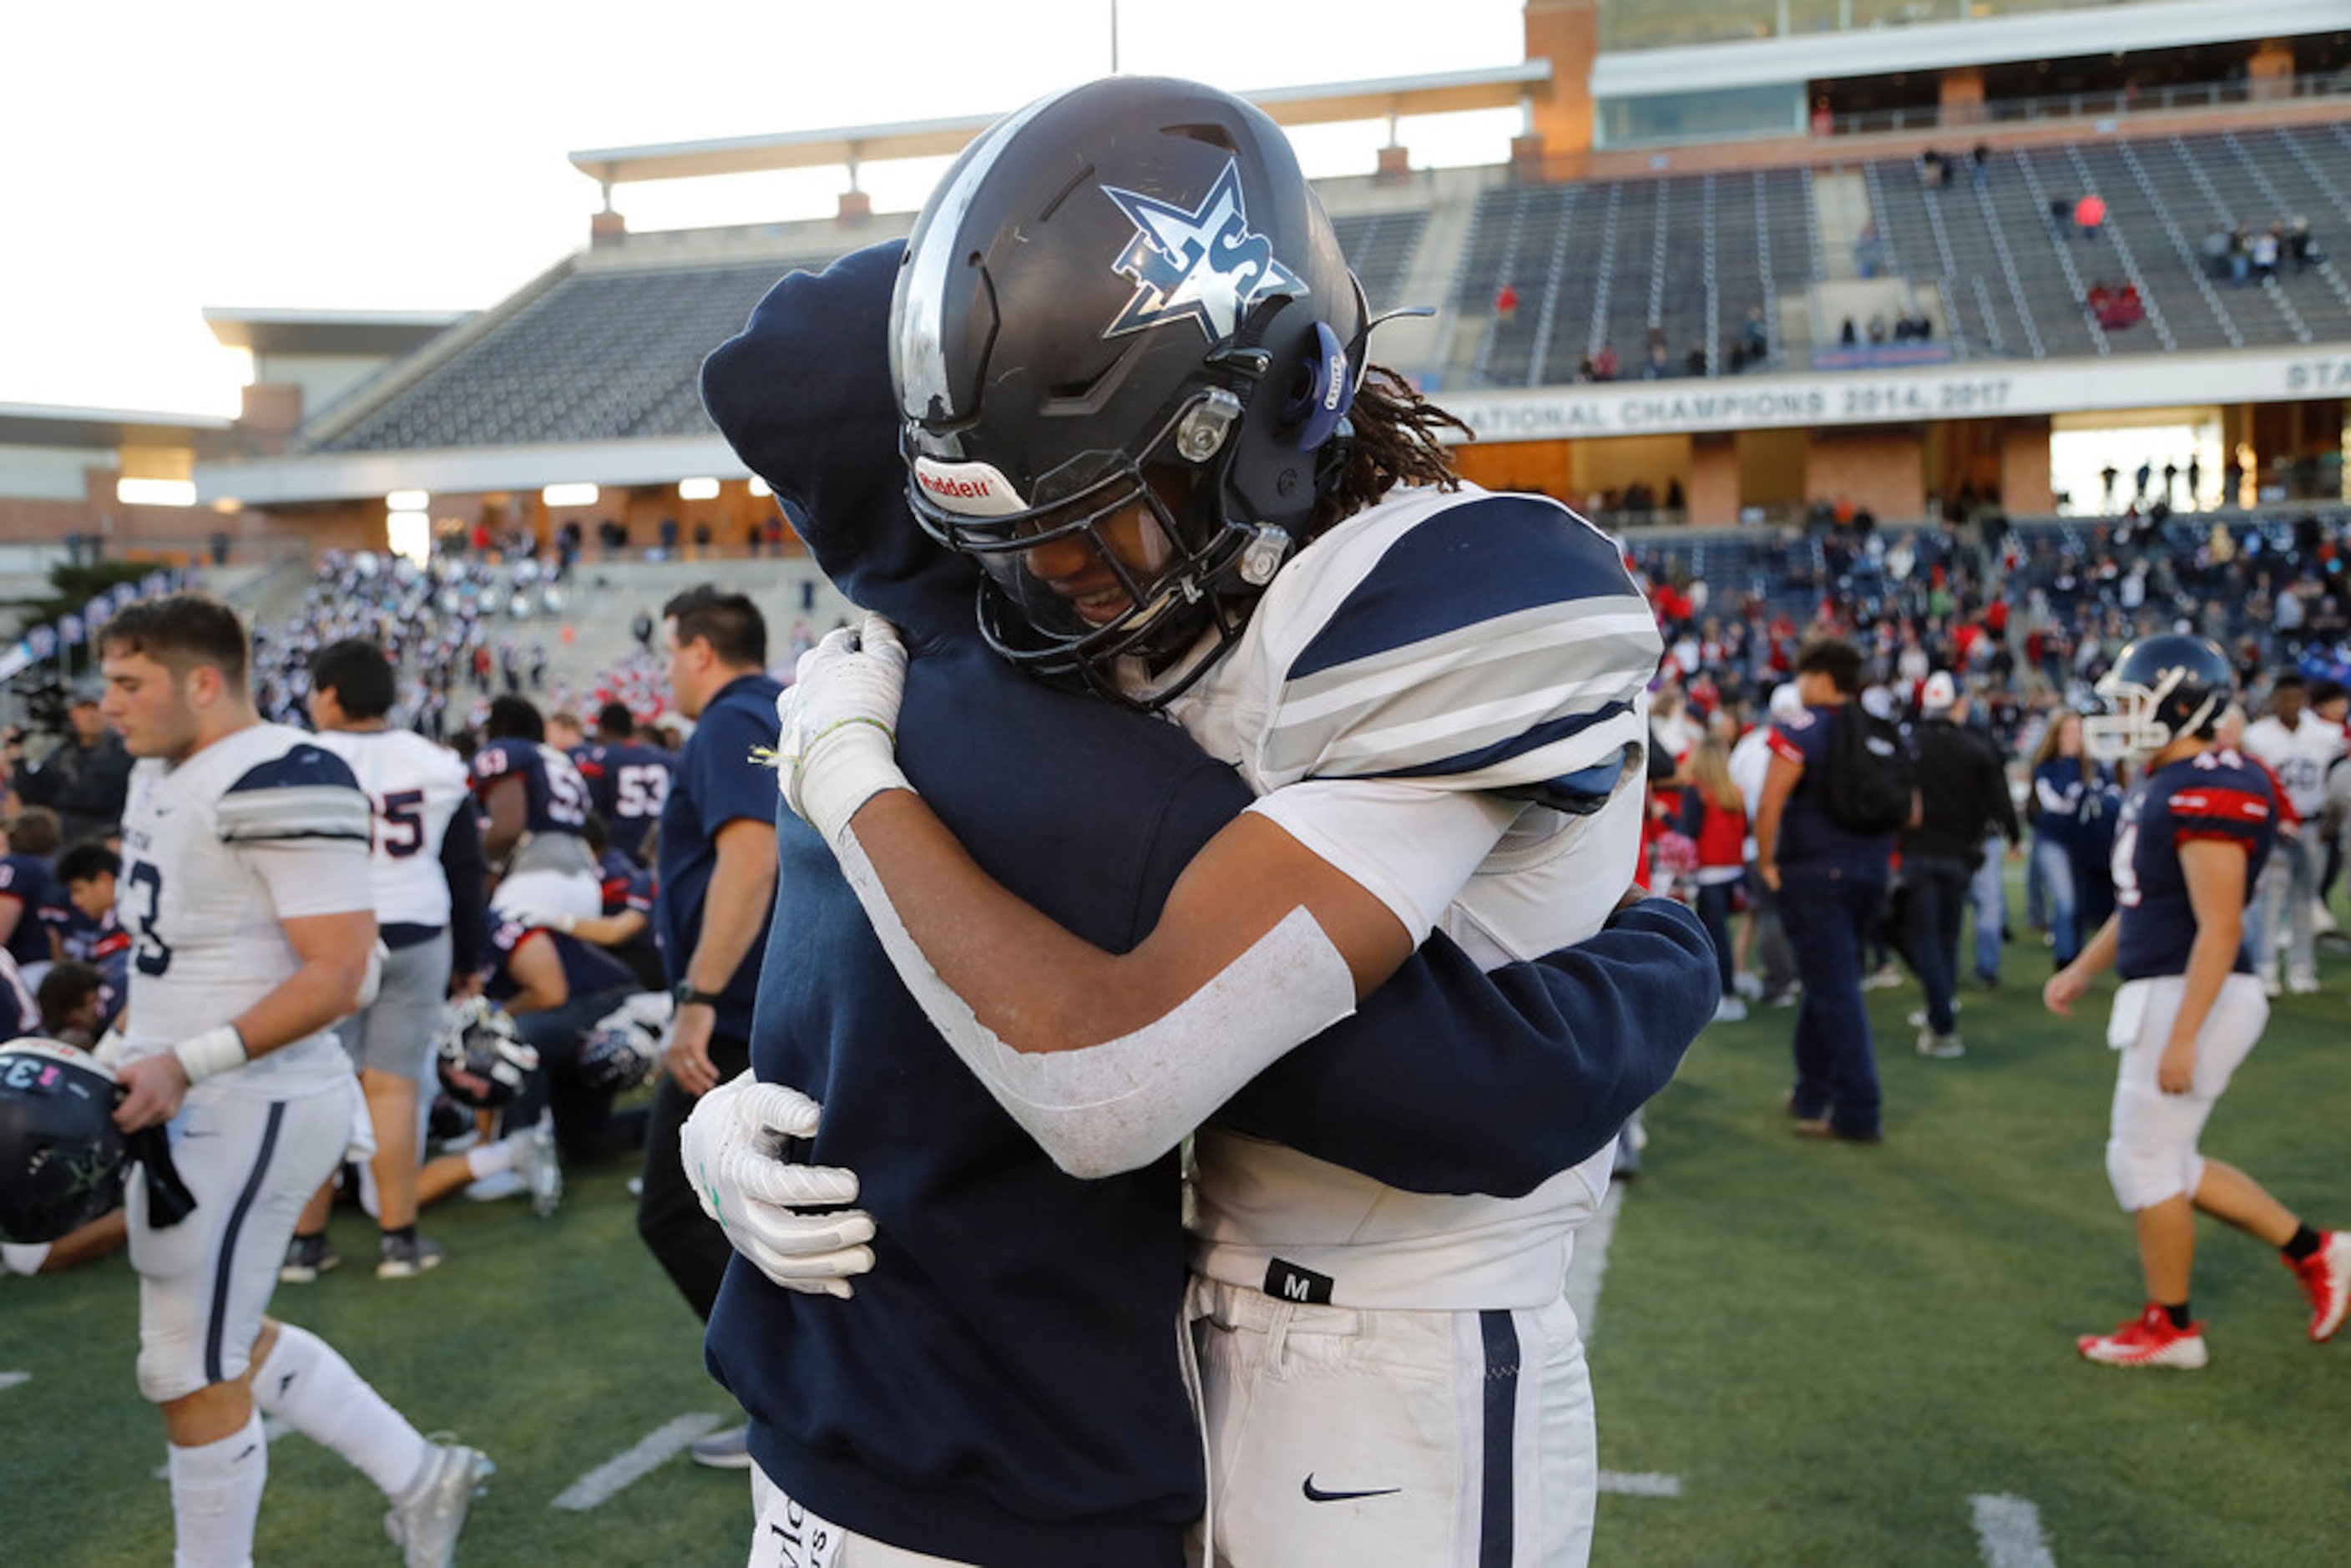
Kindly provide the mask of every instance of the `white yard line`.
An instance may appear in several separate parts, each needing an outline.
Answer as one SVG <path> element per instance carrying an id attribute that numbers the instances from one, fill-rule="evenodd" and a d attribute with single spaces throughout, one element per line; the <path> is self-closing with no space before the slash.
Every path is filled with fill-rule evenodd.
<path id="1" fill-rule="evenodd" d="M 2036 1506 L 2028 1499 L 2004 1494 L 1985 1494 L 1970 1497 L 1973 1522 L 1987 1568 L 2054 1568 L 2054 1561 L 2042 1530 Z"/>
<path id="2" fill-rule="evenodd" d="M 1606 1267 L 1608 1250 L 1622 1204 L 1623 1184 L 1612 1182 L 1596 1215 L 1576 1231 L 1566 1290 L 1569 1303 L 1574 1313 L 1587 1354 L 1595 1335 L 1598 1301 Z"/>
<path id="3" fill-rule="evenodd" d="M 583 1512 L 594 1509 L 705 1435 L 728 1423 L 729 1416 L 709 1414 L 691 1414 L 670 1420 L 628 1449 L 590 1471 L 552 1500 L 552 1508 Z"/>
<path id="4" fill-rule="evenodd" d="M 1613 1181 L 1595 1216 L 1576 1232 L 1566 1291 L 1587 1351 L 1595 1334 L 1597 1304 L 1607 1264 L 1607 1255 L 1623 1201 L 1624 1185 Z M 1602 1470 L 1597 1477 L 1601 1492 L 1652 1498 L 1678 1498 L 1683 1490 L 1680 1478 L 1673 1475 Z"/>

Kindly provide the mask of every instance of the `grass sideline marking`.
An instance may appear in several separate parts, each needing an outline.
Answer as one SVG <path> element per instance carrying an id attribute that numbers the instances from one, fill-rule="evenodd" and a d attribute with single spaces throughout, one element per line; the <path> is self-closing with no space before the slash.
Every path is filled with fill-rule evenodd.
<path id="1" fill-rule="evenodd" d="M 705 1435 L 728 1423 L 729 1417 L 707 1413 L 682 1416 L 660 1427 L 632 1447 L 589 1472 L 553 1500 L 551 1508 L 580 1512 L 594 1509 Z"/>
<path id="2" fill-rule="evenodd" d="M 2030 1500 L 2005 1494 L 1981 1494 L 1970 1498 L 1974 1528 L 1988 1568 L 2054 1568 L 2054 1561 L 2042 1531 L 2036 1506 Z"/>
<path id="3" fill-rule="evenodd" d="M 1677 1476 L 1656 1473 L 1619 1472 L 1603 1469 L 1598 1474 L 1598 1490 L 1603 1492 L 1634 1496 L 1658 1498 L 1677 1498 L 1682 1495 L 1681 1479 Z"/>
<path id="4" fill-rule="evenodd" d="M 0 1392 L 32 1380 L 32 1374 L 21 1372 L 0 1372 Z"/>

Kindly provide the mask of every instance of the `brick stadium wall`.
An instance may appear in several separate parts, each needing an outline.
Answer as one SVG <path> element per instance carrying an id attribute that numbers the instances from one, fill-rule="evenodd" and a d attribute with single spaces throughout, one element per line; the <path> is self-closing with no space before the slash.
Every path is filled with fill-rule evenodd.
<path id="1" fill-rule="evenodd" d="M 1843 496 L 1888 523 L 1915 520 L 1924 515 L 1923 440 L 1919 430 L 1912 425 L 1814 431 L 1806 456 L 1806 499 L 1834 501 Z"/>

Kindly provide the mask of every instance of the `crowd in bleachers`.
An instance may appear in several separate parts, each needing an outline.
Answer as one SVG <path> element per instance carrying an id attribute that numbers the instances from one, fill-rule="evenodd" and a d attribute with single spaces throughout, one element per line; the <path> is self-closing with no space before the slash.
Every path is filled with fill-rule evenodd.
<path id="1" fill-rule="evenodd" d="M 399 554 L 324 551 L 297 614 L 277 626 L 255 628 L 254 692 L 265 718 L 302 726 L 310 658 L 320 647 L 347 637 L 365 637 L 381 643 L 400 671 L 400 709 L 410 727 L 438 740 L 479 725 L 494 695 L 529 692 L 568 703 L 571 693 L 549 690 L 548 624 L 563 608 L 564 591 L 555 570 L 532 555 L 496 559 L 484 554 L 438 553 L 424 566 Z"/>

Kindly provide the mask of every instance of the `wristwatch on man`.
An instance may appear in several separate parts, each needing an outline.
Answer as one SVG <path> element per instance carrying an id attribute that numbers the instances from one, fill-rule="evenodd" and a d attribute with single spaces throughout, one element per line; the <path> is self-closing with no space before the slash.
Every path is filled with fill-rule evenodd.
<path id="1" fill-rule="evenodd" d="M 673 1001 L 678 1007 L 699 1005 L 716 1007 L 721 998 L 720 993 L 695 988 L 690 980 L 680 980 L 670 989 Z"/>

